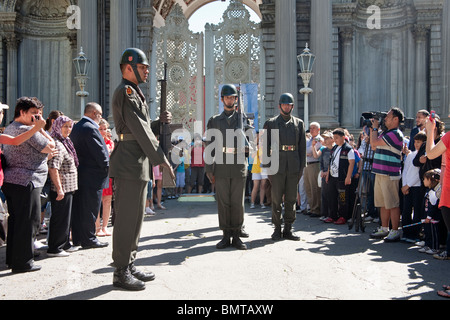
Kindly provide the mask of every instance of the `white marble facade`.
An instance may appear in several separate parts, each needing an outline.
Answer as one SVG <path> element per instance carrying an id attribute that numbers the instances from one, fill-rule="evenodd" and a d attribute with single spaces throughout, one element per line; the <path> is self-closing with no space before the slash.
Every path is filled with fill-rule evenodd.
<path id="1" fill-rule="evenodd" d="M 303 116 L 303 97 L 298 91 L 302 87 L 296 57 L 308 42 L 317 59 L 311 86 L 314 90 L 310 100 L 310 121 L 318 121 L 325 127 L 343 126 L 357 129 L 361 112 L 369 110 L 388 110 L 392 105 L 402 108 L 408 117 L 413 117 L 416 111 L 423 108 L 433 109 L 446 118 L 450 111 L 449 83 L 450 79 L 450 1 L 440 0 L 242 0 L 262 16 L 262 41 L 264 49 L 265 91 L 265 116 L 269 117 L 277 113 L 277 99 L 282 92 L 295 91 L 298 99 L 296 113 Z M 87 90 L 90 94 L 89 100 L 101 103 L 108 115 L 111 94 L 120 80 L 118 65 L 121 53 L 127 46 L 138 46 L 150 54 L 152 50 L 154 25 L 162 24 L 175 3 L 180 4 L 187 18 L 200 6 L 211 1 L 204 0 L 0 0 L 0 100 L 13 106 L 17 98 L 24 95 L 37 96 L 46 104 L 46 113 L 57 108 L 74 119 L 80 118 L 79 98 L 74 95 L 78 88 L 74 75 L 72 61 L 81 46 L 92 62 Z M 75 30 L 67 28 L 67 9 L 72 4 L 80 7 L 81 29 Z M 376 5 L 380 12 L 368 10 L 371 5 Z M 143 90 L 149 95 L 151 91 L 148 84 Z M 7 121 L 11 120 L 13 112 L 9 112 Z"/>

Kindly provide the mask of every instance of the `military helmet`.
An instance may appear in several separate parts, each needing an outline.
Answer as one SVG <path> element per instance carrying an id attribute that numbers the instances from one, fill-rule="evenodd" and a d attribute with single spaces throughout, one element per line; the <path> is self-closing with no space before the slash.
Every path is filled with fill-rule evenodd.
<path id="1" fill-rule="evenodd" d="M 121 64 L 128 64 L 133 65 L 142 64 L 148 66 L 150 65 L 147 58 L 146 54 L 141 50 L 136 48 L 128 48 L 123 52 L 120 65 Z"/>
<path id="2" fill-rule="evenodd" d="M 238 92 L 236 87 L 234 85 L 228 84 L 226 85 L 224 85 L 221 92 L 221 97 L 232 96 L 236 97 L 238 96 Z"/>
<path id="3" fill-rule="evenodd" d="M 279 104 L 288 104 L 293 105 L 294 103 L 294 98 L 292 94 L 289 93 L 285 93 L 281 95 Z"/>

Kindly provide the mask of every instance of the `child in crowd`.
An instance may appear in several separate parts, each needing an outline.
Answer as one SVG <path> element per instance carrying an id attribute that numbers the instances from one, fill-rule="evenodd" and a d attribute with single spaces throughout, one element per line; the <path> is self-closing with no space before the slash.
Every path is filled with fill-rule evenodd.
<path id="1" fill-rule="evenodd" d="M 251 204 L 250 208 L 255 210 L 255 202 L 257 198 L 259 191 L 259 197 L 261 209 L 267 209 L 264 203 L 265 197 L 265 193 L 266 181 L 269 177 L 263 173 L 261 167 L 262 149 L 260 146 L 260 139 L 258 131 L 257 133 L 256 139 L 257 143 L 257 147 L 253 155 L 253 162 L 251 172 L 253 182 L 253 186 L 251 194 Z"/>
<path id="2" fill-rule="evenodd" d="M 415 224 L 421 221 L 422 213 L 422 206 L 423 198 L 421 195 L 421 182 L 419 174 L 419 167 L 413 166 L 413 161 L 422 145 L 427 139 L 425 132 L 419 132 L 414 137 L 414 143 L 415 151 L 412 152 L 405 147 L 404 149 L 406 156 L 402 173 L 402 186 L 401 190 L 403 197 L 402 224 L 406 226 L 407 225 Z M 417 225 L 403 229 L 403 236 L 400 240 L 413 243 L 419 241 L 419 233 L 421 229 L 421 225 Z"/>
<path id="3" fill-rule="evenodd" d="M 180 150 L 178 164 L 175 169 L 176 171 L 176 197 L 178 198 L 183 192 L 185 185 L 185 160 L 183 150 Z"/>
<path id="4" fill-rule="evenodd" d="M 330 213 L 330 217 L 324 220 L 325 223 L 345 224 L 350 217 L 351 213 L 349 213 L 348 202 L 349 192 L 351 184 L 352 175 L 355 164 L 355 158 L 354 149 L 345 141 L 345 133 L 343 129 L 337 129 L 333 131 L 333 137 L 336 144 L 333 148 L 331 154 L 329 169 L 327 180 L 329 184 Z"/>
<path id="5" fill-rule="evenodd" d="M 433 169 L 426 172 L 424 175 L 423 181 L 424 185 L 427 189 L 424 200 L 423 210 L 426 217 L 424 221 L 425 245 L 423 248 L 419 249 L 419 252 L 423 252 L 429 254 L 437 254 L 439 251 L 439 223 L 441 220 L 441 212 L 439 208 L 440 188 L 440 179 L 441 169 Z"/>
<path id="6" fill-rule="evenodd" d="M 156 184 L 152 187 L 155 189 L 153 193 L 153 196 L 156 201 L 156 206 L 157 208 L 162 210 L 166 210 L 166 209 L 162 204 L 162 176 L 162 170 L 161 172 L 160 167 L 159 165 L 157 166 L 153 166 L 153 175 L 155 183 Z"/>

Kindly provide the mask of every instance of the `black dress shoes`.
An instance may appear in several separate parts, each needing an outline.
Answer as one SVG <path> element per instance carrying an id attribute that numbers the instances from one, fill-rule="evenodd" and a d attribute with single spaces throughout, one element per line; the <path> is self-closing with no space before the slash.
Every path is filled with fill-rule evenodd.
<path id="1" fill-rule="evenodd" d="M 33 272 L 41 270 L 41 266 L 38 265 L 34 265 L 29 268 L 19 269 L 12 269 L 12 273 L 22 273 Z"/>
<path id="2" fill-rule="evenodd" d="M 135 278 L 144 282 L 147 282 L 155 280 L 155 274 L 152 272 L 145 272 L 137 270 L 133 263 L 129 265 L 129 268 L 131 275 L 135 277 Z"/>
<path id="3" fill-rule="evenodd" d="M 129 266 L 121 268 L 116 268 L 114 272 L 113 279 L 113 286 L 125 289 L 131 291 L 140 291 L 145 289 L 145 283 L 142 281 L 136 278 L 132 275 L 130 271 Z"/>
<path id="4" fill-rule="evenodd" d="M 95 241 L 90 244 L 81 247 L 84 249 L 101 248 L 107 247 L 110 244 L 106 242 Z"/>

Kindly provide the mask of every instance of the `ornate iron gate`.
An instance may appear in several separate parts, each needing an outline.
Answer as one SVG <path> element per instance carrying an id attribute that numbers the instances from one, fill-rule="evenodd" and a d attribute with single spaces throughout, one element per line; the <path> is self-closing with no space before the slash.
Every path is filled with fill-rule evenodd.
<path id="1" fill-rule="evenodd" d="M 206 68 L 205 83 L 206 109 L 205 111 L 206 119 L 219 112 L 219 89 L 221 85 L 226 83 L 239 84 L 256 84 L 258 87 L 258 109 L 261 111 L 259 115 L 261 121 L 264 121 L 265 116 L 261 101 L 264 96 L 264 66 L 261 39 L 261 31 L 260 24 L 255 23 L 250 20 L 250 14 L 243 3 L 238 0 L 231 0 L 229 6 L 223 15 L 223 22 L 217 25 L 207 24 L 205 38 L 205 54 Z"/>
<path id="2" fill-rule="evenodd" d="M 152 116 L 158 115 L 161 96 L 161 85 L 158 81 L 164 79 L 164 65 L 166 62 L 168 66 L 167 75 L 167 107 L 173 116 L 173 123 L 178 124 L 182 124 L 187 131 L 194 132 L 194 121 L 203 119 L 204 102 L 203 85 L 203 33 L 198 33 L 194 34 L 188 27 L 188 22 L 184 15 L 181 7 L 177 3 L 167 18 L 165 26 L 159 29 L 155 28 L 154 39 L 154 48 L 152 56 L 152 67 L 154 66 L 152 73 L 152 82 L 151 87 L 154 91 L 151 96 L 157 99 L 151 103 Z"/>
<path id="3" fill-rule="evenodd" d="M 219 89 L 222 84 L 228 83 L 239 84 L 256 84 L 258 93 L 257 104 L 256 108 L 262 111 L 258 114 L 262 122 L 265 116 L 261 101 L 264 96 L 264 65 L 261 41 L 261 32 L 260 25 L 251 21 L 249 12 L 240 0 L 231 0 L 229 6 L 223 15 L 223 22 L 217 25 L 206 24 L 206 39 L 204 44 L 203 33 L 194 33 L 189 30 L 189 25 L 181 7 L 176 3 L 166 19 L 164 27 L 154 29 L 154 38 L 152 54 L 152 71 L 151 96 L 156 98 L 151 104 L 151 110 L 153 118 L 159 114 L 160 96 L 160 84 L 158 80 L 164 79 L 164 64 L 168 63 L 167 104 L 168 110 L 172 112 L 174 118 L 173 123 L 182 124 L 184 128 L 192 133 L 195 121 L 202 121 L 204 127 L 209 118 L 219 112 Z M 205 60 L 203 54 L 203 46 L 205 46 Z M 203 77 L 204 66 L 207 73 Z"/>

